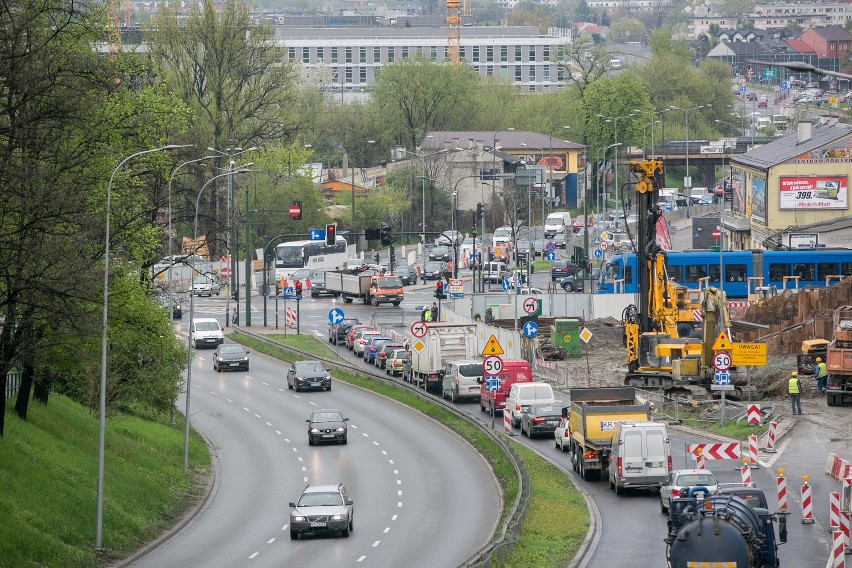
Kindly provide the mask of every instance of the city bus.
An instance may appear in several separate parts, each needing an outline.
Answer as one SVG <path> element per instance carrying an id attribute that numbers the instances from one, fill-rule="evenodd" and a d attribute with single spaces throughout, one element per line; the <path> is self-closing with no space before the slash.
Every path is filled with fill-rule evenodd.
<path id="1" fill-rule="evenodd" d="M 338 235 L 334 245 L 328 245 L 323 241 L 293 241 L 281 243 L 275 247 L 274 266 L 274 274 L 276 282 L 282 278 L 288 278 L 296 271 L 303 268 L 322 271 L 335 269 L 344 265 L 349 256 L 346 238 Z"/>
<path id="2" fill-rule="evenodd" d="M 836 283 L 839 279 L 852 275 L 852 250 L 842 249 L 804 249 L 779 251 L 743 250 L 725 251 L 721 253 L 724 267 L 724 279 L 721 286 L 729 298 L 748 298 L 748 278 L 753 277 L 763 277 L 762 286 L 776 287 L 780 292 L 784 287 L 784 276 L 799 276 L 798 286 L 825 287 L 828 278 L 829 284 Z M 675 282 L 694 289 L 699 289 L 699 282 L 706 278 L 708 285 L 719 288 L 720 284 L 720 252 L 707 250 L 667 252 L 666 266 L 667 276 Z M 616 292 L 637 293 L 637 259 L 634 253 L 613 256 L 605 265 L 598 288 L 598 293 L 612 293 Z M 788 282 L 786 288 L 795 287 L 794 282 Z"/>

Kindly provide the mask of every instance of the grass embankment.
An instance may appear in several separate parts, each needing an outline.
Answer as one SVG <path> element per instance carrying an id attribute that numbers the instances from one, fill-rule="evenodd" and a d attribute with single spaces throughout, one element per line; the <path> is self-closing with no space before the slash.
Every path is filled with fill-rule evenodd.
<path id="1" fill-rule="evenodd" d="M 585 538 L 589 523 L 589 514 L 582 496 L 573 486 L 565 474 L 521 444 L 515 444 L 516 448 L 527 467 L 531 484 L 531 497 L 520 540 L 503 565 L 515 568 L 533 568 L 567 565 Z M 377 393 L 407 405 L 437 420 L 460 434 L 488 460 L 504 492 L 504 502 L 508 508 L 514 501 L 520 489 L 510 461 L 490 438 L 468 422 L 443 408 L 391 383 L 349 373 L 337 372 L 335 378 Z M 321 355 L 333 355 L 335 351 L 316 337 L 277 334 L 269 337 L 283 344 Z M 301 357 L 238 333 L 231 338 L 255 350 L 286 361 L 296 361 Z M 313 340 L 313 345 L 305 342 L 303 338 Z"/>
<path id="2" fill-rule="evenodd" d="M 106 424 L 103 542 L 108 554 L 102 555 L 93 550 L 95 536 L 98 427 L 98 415 L 62 396 L 52 395 L 48 404 L 30 403 L 27 421 L 20 421 L 12 410 L 15 401 L 7 401 L 5 437 L 0 438 L 0 549 L 0 568 L 103 566 L 110 558 L 125 557 L 142 544 L 153 539 L 161 529 L 173 524 L 197 499 L 203 489 L 204 476 L 209 473 L 210 455 L 198 434 L 191 435 L 190 452 L 191 471 L 188 476 L 183 473 L 184 426 L 182 420 L 174 427 L 167 426 L 168 416 L 160 423 L 125 415 L 109 417 Z"/>
<path id="3" fill-rule="evenodd" d="M 744 420 L 739 423 L 729 418 L 726 421 L 724 429 L 720 420 L 709 420 L 701 418 L 701 410 L 682 406 L 678 418 L 684 425 L 707 431 L 734 439 L 745 439 L 754 434 L 759 436 L 768 430 L 768 425 L 756 426 L 751 426 Z"/>

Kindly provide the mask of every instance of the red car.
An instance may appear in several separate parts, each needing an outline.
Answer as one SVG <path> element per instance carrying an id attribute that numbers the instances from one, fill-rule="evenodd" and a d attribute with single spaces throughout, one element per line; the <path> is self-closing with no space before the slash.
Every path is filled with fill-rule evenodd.
<path id="1" fill-rule="evenodd" d="M 572 223 L 572 229 L 574 233 L 579 233 L 584 226 L 583 220 L 582 216 L 578 216 Z M 586 216 L 585 226 L 586 228 L 595 226 L 595 220 L 593 215 L 590 214 Z"/>

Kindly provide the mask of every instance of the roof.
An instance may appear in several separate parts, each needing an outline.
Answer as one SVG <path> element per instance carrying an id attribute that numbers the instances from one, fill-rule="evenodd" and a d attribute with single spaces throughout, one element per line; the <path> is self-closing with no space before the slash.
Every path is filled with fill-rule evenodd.
<path id="1" fill-rule="evenodd" d="M 739 155 L 732 156 L 730 161 L 737 164 L 754 167 L 761 169 L 766 169 L 790 160 L 852 134 L 852 124 L 836 124 L 813 125 L 811 138 L 803 142 L 798 142 L 798 132 L 794 130 L 793 132 L 776 140 Z"/>
<path id="2" fill-rule="evenodd" d="M 812 47 L 805 42 L 798 38 L 788 39 L 787 38 L 786 42 L 790 47 L 798 53 L 815 53 Z"/>
<path id="3" fill-rule="evenodd" d="M 811 27 L 808 31 L 817 35 L 828 41 L 836 42 L 837 41 L 852 41 L 852 35 L 845 29 L 841 26 L 833 25 L 831 26 Z"/>
<path id="4" fill-rule="evenodd" d="M 527 148 L 549 150 L 583 150 L 585 146 L 577 143 L 564 140 L 560 137 L 529 131 L 490 130 L 492 131 L 435 131 L 427 132 L 421 147 L 422 150 L 439 150 L 448 146 L 452 146 L 455 140 L 456 146 L 466 147 L 471 140 L 490 148 L 496 142 L 499 148 L 518 150 L 526 147 L 521 145 L 525 143 Z"/>
<path id="5" fill-rule="evenodd" d="M 304 489 L 303 493 L 328 492 L 339 492 L 341 483 L 337 485 L 323 485 L 309 486 Z"/>

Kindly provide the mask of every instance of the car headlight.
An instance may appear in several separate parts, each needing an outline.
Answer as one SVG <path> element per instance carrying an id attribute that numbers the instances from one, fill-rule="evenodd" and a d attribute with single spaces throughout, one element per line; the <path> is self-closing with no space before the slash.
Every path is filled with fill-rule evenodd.
<path id="1" fill-rule="evenodd" d="M 330 380 L 331 378 L 330 374 L 328 374 L 323 378 L 326 380 Z"/>
<path id="2" fill-rule="evenodd" d="M 291 521 L 294 522 L 301 522 L 305 521 L 305 517 L 304 516 L 296 515 L 291 515 Z"/>
<path id="3" fill-rule="evenodd" d="M 224 358 L 222 357 L 216 357 L 217 362 L 224 362 Z"/>
<path id="4" fill-rule="evenodd" d="M 319 430 L 317 428 L 313 428 L 313 426 L 310 430 L 310 433 L 319 433 Z"/>
<path id="5" fill-rule="evenodd" d="M 176 310 L 180 310 L 181 308 L 182 307 L 178 304 L 176 304 L 175 307 Z"/>
<path id="6" fill-rule="evenodd" d="M 333 515 L 332 518 L 332 520 L 342 520 L 345 518 L 344 515 Z"/>
<path id="7" fill-rule="evenodd" d="M 340 427 L 335 430 L 338 432 L 344 432 L 347 430 L 343 427 Z"/>

